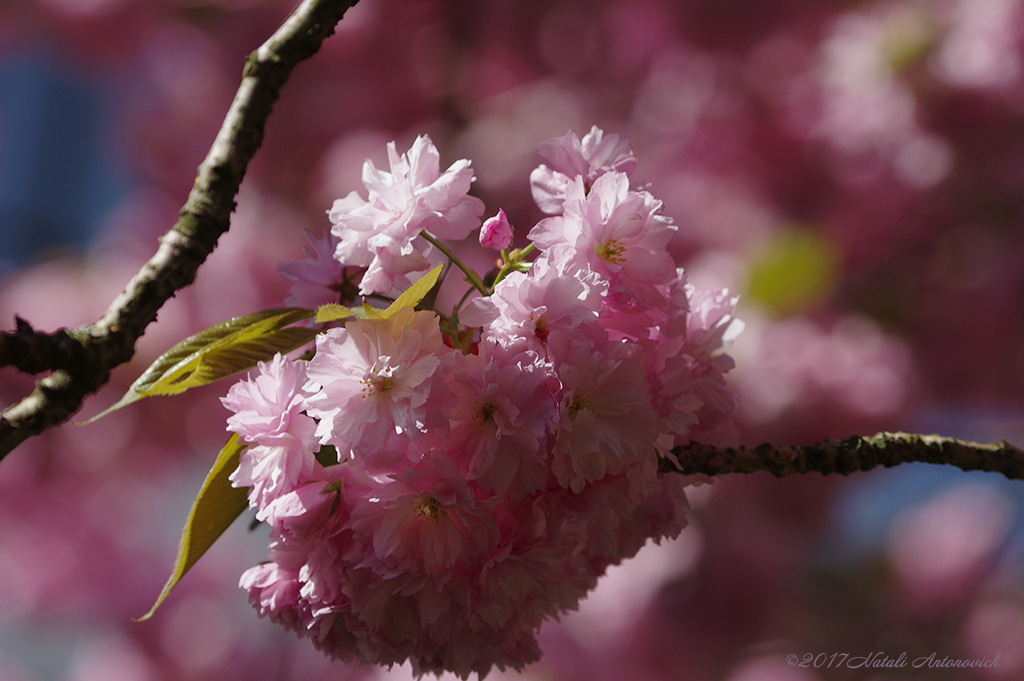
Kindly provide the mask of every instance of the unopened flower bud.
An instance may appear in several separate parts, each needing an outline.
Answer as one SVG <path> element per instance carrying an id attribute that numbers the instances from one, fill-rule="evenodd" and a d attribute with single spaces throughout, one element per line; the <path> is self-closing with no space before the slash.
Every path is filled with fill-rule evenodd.
<path id="1" fill-rule="evenodd" d="M 508 220 L 503 210 L 500 208 L 498 214 L 486 220 L 481 227 L 479 239 L 481 245 L 488 248 L 500 251 L 506 249 L 511 245 L 513 237 L 513 229 Z"/>

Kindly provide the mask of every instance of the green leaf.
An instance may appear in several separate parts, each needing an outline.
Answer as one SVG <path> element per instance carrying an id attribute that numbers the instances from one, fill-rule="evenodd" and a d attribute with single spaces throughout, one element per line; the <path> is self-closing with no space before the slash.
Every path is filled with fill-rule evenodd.
<path id="1" fill-rule="evenodd" d="M 316 329 L 306 328 L 269 329 L 264 326 L 255 325 L 205 348 L 176 365 L 151 387 L 142 392 L 142 396 L 173 395 L 252 368 L 260 361 L 270 360 L 277 353 L 286 353 L 310 341 L 320 332 Z"/>
<path id="2" fill-rule="evenodd" d="M 390 318 L 400 310 L 409 307 L 415 307 L 430 291 L 435 285 L 444 265 L 440 264 L 414 283 L 385 309 L 378 309 L 370 306 L 364 298 L 362 308 L 351 309 L 337 304 L 328 304 L 318 307 L 315 320 L 319 323 L 344 319 L 348 317 L 355 317 L 360 319 L 381 320 Z"/>
<path id="3" fill-rule="evenodd" d="M 188 337 L 160 356 L 133 384 L 119 402 L 83 423 L 89 423 L 147 396 L 176 394 L 184 391 L 254 367 L 258 361 L 270 360 L 277 352 L 284 354 L 308 342 L 319 332 L 315 329 L 303 327 L 281 328 L 314 315 L 314 311 L 298 308 L 276 308 L 232 319 Z"/>
<path id="4" fill-rule="evenodd" d="M 322 445 L 315 455 L 316 461 L 326 468 L 330 466 L 336 465 L 339 463 L 337 450 L 333 445 Z"/>
<path id="5" fill-rule="evenodd" d="M 324 304 L 318 308 L 316 312 L 316 322 L 321 323 L 341 320 L 353 316 L 358 316 L 358 311 L 336 304 Z"/>
<path id="6" fill-rule="evenodd" d="M 228 477 L 238 465 L 239 455 L 248 446 L 233 433 L 222 449 L 214 465 L 207 476 L 191 509 L 182 534 L 174 570 L 152 608 L 136 621 L 149 619 L 184 575 L 248 506 L 246 489 L 232 487 Z"/>
<path id="7" fill-rule="evenodd" d="M 389 307 L 379 314 L 385 319 L 390 317 L 400 310 L 407 307 L 413 307 L 420 302 L 435 285 L 443 268 L 443 264 L 439 264 L 414 283 L 396 299 Z"/>
<path id="8" fill-rule="evenodd" d="M 444 265 L 440 264 L 425 274 L 400 295 L 385 309 L 381 310 L 372 307 L 364 300 L 362 310 L 351 311 L 354 316 L 365 319 L 388 319 L 402 309 L 415 307 L 430 291 L 435 285 Z"/>
<path id="9" fill-rule="evenodd" d="M 388 315 L 385 315 L 386 310 L 382 310 L 371 307 L 367 301 L 364 298 L 362 310 L 360 310 L 357 316 L 363 319 L 386 319 Z M 390 310 L 393 304 L 386 309 Z"/>

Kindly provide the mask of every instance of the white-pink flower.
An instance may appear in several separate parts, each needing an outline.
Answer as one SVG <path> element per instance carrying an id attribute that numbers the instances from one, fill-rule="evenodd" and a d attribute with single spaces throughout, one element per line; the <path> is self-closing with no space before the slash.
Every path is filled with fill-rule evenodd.
<path id="1" fill-rule="evenodd" d="M 268 562 L 253 567 L 245 571 L 241 577 L 239 586 L 249 592 L 249 600 L 256 608 L 260 617 L 269 617 L 273 621 L 284 626 L 288 630 L 301 632 L 305 624 L 295 606 L 299 598 L 300 584 L 298 578 L 297 570 L 286 570 L 275 562 Z"/>
<path id="2" fill-rule="evenodd" d="M 410 441 L 418 439 L 431 427 L 437 429 L 444 420 L 445 388 L 443 377 L 454 361 L 453 351 L 444 344 L 435 313 L 404 308 L 389 318 L 350 321 L 344 328 L 331 329 L 317 337 L 317 350 L 307 369 L 310 397 L 306 400 L 307 414 L 319 420 L 316 432 L 322 443 L 337 446 L 340 457 L 370 457 L 379 465 L 399 464 Z"/>
<path id="3" fill-rule="evenodd" d="M 694 358 L 692 371 L 698 380 L 694 393 L 703 404 L 697 414 L 698 423 L 691 433 L 693 437 L 712 444 L 734 445 L 739 437 L 732 420 L 732 415 L 735 409 L 735 394 L 726 386 L 725 375 L 736 363 L 725 351 L 743 329 L 743 322 L 732 316 L 739 298 L 725 289 L 696 289 L 688 285 L 691 297 L 691 309 L 687 321 L 687 352 Z"/>
<path id="4" fill-rule="evenodd" d="M 405 275 L 429 268 L 425 255 L 429 244 L 413 242 L 423 229 L 442 239 L 462 239 L 479 226 L 484 207 L 482 200 L 467 195 L 474 176 L 469 160 L 458 160 L 442 173 L 438 153 L 428 136 L 418 136 L 407 154 L 398 155 L 394 142 L 388 144 L 390 172 L 379 170 L 367 159 L 363 169 L 363 182 L 368 192 L 365 200 L 354 191 L 344 198 L 336 201 L 329 212 L 333 233 L 339 240 L 335 256 L 341 263 L 368 267 L 360 287 L 362 293 L 391 293 L 395 288 L 404 289 L 411 283 Z"/>
<path id="5" fill-rule="evenodd" d="M 609 172 L 631 173 L 638 163 L 627 140 L 616 134 L 605 135 L 596 125 L 581 140 L 573 130 L 561 137 L 549 140 L 538 145 L 538 153 L 551 165 L 541 165 L 531 173 L 530 180 L 532 194 L 536 203 L 546 214 L 560 213 L 568 184 L 577 177 L 581 177 L 585 187 L 589 189 L 600 176 Z"/>
<path id="6" fill-rule="evenodd" d="M 314 434 L 315 422 L 304 413 L 306 394 L 303 389 L 306 379 L 304 362 L 288 360 L 278 353 L 270 363 L 258 363 L 258 376 L 237 382 L 221 402 L 235 413 L 228 418 L 228 427 L 250 446 L 241 453 L 238 468 L 229 476 L 235 487 L 250 487 L 249 504 L 260 509 L 274 499 L 294 489 L 303 477 L 309 475 L 316 465 L 315 454 L 318 447 Z"/>
<path id="7" fill-rule="evenodd" d="M 352 507 L 350 525 L 355 532 L 368 538 L 373 553 L 362 562 L 386 579 L 399 575 L 429 576 L 443 585 L 458 566 L 472 568 L 474 563 L 490 553 L 499 541 L 499 529 L 485 502 L 479 501 L 462 474 L 444 452 L 435 450 L 427 454 L 417 463 L 396 474 Z"/>
<path id="8" fill-rule="evenodd" d="M 650 305 L 660 301 L 662 295 L 654 289 L 655 285 L 668 283 L 676 277 L 676 264 L 665 248 L 677 229 L 669 218 L 659 214 L 662 203 L 647 192 L 630 191 L 626 174 L 614 172 L 600 176 L 587 194 L 581 176 L 568 184 L 563 214 L 542 220 L 527 235 L 543 252 L 561 244 L 567 244 L 573 249 L 569 259 L 579 270 L 586 266 L 610 282 L 610 294 Z"/>
<path id="9" fill-rule="evenodd" d="M 306 394 L 303 390 L 306 379 L 304 362 L 289 360 L 278 353 L 269 363 L 259 362 L 257 366 L 258 374 L 253 378 L 246 378 L 233 385 L 221 402 L 234 413 L 227 421 L 229 430 L 235 432 L 248 443 L 271 446 L 306 443 L 314 423 L 303 413 Z"/>
<path id="10" fill-rule="evenodd" d="M 629 190 L 627 175 L 637 163 L 626 141 L 595 128 L 580 141 L 573 132 L 540 146 L 547 163 L 532 176 L 539 205 L 560 215 L 542 220 L 528 235 L 541 252 L 532 264 L 519 263 L 486 295 L 468 302 L 448 318 L 406 307 L 389 318 L 357 319 L 319 334 L 315 356 L 306 363 L 277 358 L 231 390 L 223 402 L 235 412 L 228 424 L 247 444 L 232 482 L 250 488 L 249 501 L 271 528 L 270 561 L 246 572 L 241 582 L 258 612 L 291 629 L 334 658 L 387 665 L 409 661 L 415 673 L 486 674 L 493 666 L 520 668 L 540 655 L 535 635 L 543 620 L 574 608 L 608 566 L 634 554 L 648 539 L 676 535 L 686 523 L 684 486 L 692 480 L 658 474 L 659 458 L 687 439 L 728 435 L 732 403 L 723 379 L 732 362 L 724 352 L 739 326 L 731 320 L 736 298 L 725 291 L 695 291 L 666 248 L 676 229 L 649 192 Z M 353 192 L 330 211 L 335 230 L 307 248 L 307 261 L 282 265 L 281 272 L 296 282 L 291 300 L 312 299 L 317 291 L 335 292 L 342 265 L 366 268 L 361 290 L 394 294 L 433 257 L 420 231 L 442 238 L 464 238 L 479 224 L 480 202 L 466 195 L 473 175 L 466 160 L 442 172 L 430 139 L 421 136 L 405 156 L 389 145 L 390 173 L 365 165 L 366 200 Z M 501 210 L 479 232 L 482 246 L 502 250 L 511 246 L 511 226 Z M 457 333 L 466 355 L 450 347 L 440 329 Z M 322 448 L 327 446 L 336 447 L 337 460 L 325 461 Z"/>
<path id="11" fill-rule="evenodd" d="M 607 284 L 585 266 L 566 271 L 565 258 L 558 257 L 569 253 L 569 248 L 555 248 L 535 261 L 528 273 L 514 272 L 498 283 L 490 297 L 473 299 L 462 313 L 461 320 L 468 325 L 484 327 L 484 337 L 508 344 L 518 338 L 526 339 L 530 348 L 545 355 L 544 346 L 551 334 L 568 334 L 603 341 L 604 332 L 597 323 L 601 301 L 607 290 Z"/>

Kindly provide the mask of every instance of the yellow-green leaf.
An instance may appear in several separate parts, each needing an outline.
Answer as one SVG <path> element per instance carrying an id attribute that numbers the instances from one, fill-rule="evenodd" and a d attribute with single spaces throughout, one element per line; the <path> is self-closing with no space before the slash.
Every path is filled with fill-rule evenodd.
<path id="1" fill-rule="evenodd" d="M 260 361 L 270 360 L 277 353 L 284 354 L 310 341 L 320 332 L 316 329 L 301 327 L 280 329 L 268 328 L 267 324 L 261 323 L 249 327 L 204 348 L 176 365 L 154 384 L 142 392 L 142 396 L 173 395 L 252 368 Z"/>
<path id="2" fill-rule="evenodd" d="M 439 264 L 414 283 L 405 291 L 386 309 L 380 313 L 381 317 L 386 319 L 390 317 L 400 310 L 407 307 L 413 307 L 423 299 L 435 285 L 443 268 L 443 264 Z"/>
<path id="3" fill-rule="evenodd" d="M 388 315 L 385 315 L 386 310 L 382 310 L 371 307 L 364 299 L 362 309 L 358 316 L 364 319 L 386 319 Z"/>
<path id="4" fill-rule="evenodd" d="M 415 307 L 430 291 L 436 284 L 444 265 L 440 264 L 425 274 L 400 295 L 385 309 L 378 309 L 370 306 L 364 298 L 362 308 L 351 309 L 335 304 L 331 304 L 320 307 L 317 312 L 317 322 L 330 321 L 352 316 L 362 319 L 377 320 L 384 320 L 390 318 L 402 309 Z"/>
<path id="5" fill-rule="evenodd" d="M 142 621 L 151 617 L 177 583 L 233 522 L 247 507 L 247 489 L 232 487 L 228 477 L 238 465 L 239 455 L 247 446 L 238 438 L 237 434 L 233 434 L 222 449 L 214 465 L 207 476 L 189 513 L 181 538 L 174 570 L 152 608 L 137 621 Z"/>
<path id="6" fill-rule="evenodd" d="M 275 308 L 232 319 L 204 330 L 183 340 L 159 357 L 133 384 L 116 404 L 85 422 L 90 423 L 146 396 L 176 394 L 188 389 L 254 367 L 257 362 L 271 359 L 276 352 L 286 353 L 306 343 L 316 335 L 317 330 L 301 327 L 287 329 L 281 328 L 314 315 L 313 311 L 299 308 Z"/>
<path id="7" fill-rule="evenodd" d="M 342 320 L 348 317 L 357 316 L 357 311 L 337 304 L 327 304 L 319 307 L 316 312 L 316 322 L 319 323 Z"/>

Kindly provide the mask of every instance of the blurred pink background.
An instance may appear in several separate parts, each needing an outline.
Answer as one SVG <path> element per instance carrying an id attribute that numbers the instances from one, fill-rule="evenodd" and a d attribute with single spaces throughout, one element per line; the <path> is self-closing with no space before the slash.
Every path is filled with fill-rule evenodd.
<path id="1" fill-rule="evenodd" d="M 746 329 L 732 350 L 743 441 L 793 443 L 899 429 L 1024 444 L 1024 6 L 1022 0 L 597 0 L 361 0 L 316 57 L 300 65 L 282 93 L 241 191 L 232 226 L 191 287 L 169 302 L 140 343 L 137 355 L 75 418 L 82 419 L 111 404 L 158 354 L 188 334 L 233 316 L 280 304 L 289 285 L 275 271 L 278 260 L 301 258 L 303 228 L 322 233 L 331 202 L 357 188 L 363 158 L 383 161 L 388 140 L 405 149 L 417 134 L 430 133 L 446 164 L 471 158 L 489 215 L 503 208 L 522 237 L 541 215 L 530 199 L 528 180 L 538 142 L 595 124 L 629 137 L 640 163 L 632 179 L 647 183 L 680 227 L 673 249 L 687 259 L 691 281 L 739 291 Z M 677 541 L 649 548 L 609 574 L 578 612 L 542 628 L 543 661 L 526 669 L 527 679 L 767 681 L 1024 678 L 1024 534 L 1020 482 L 923 464 L 841 478 L 738 476 L 693 491 L 691 524 Z M 6 0 L 0 7 L 0 325 L 12 329 L 16 313 L 45 331 L 94 321 L 172 225 L 237 86 L 244 58 L 282 22 L 293 3 L 275 0 Z M 0 464 L 0 681 L 93 681 L 406 679 L 410 672 L 338 665 L 254 614 L 236 583 L 241 571 L 265 557 L 267 530 L 234 525 L 149 622 L 137 623 L 166 581 L 189 504 L 224 439 L 223 384 L 178 397 L 146 400 L 85 428 L 67 424 L 23 445 Z M 787 655 L 875 654 L 1000 659 L 1000 666 L 982 670 L 806 668 L 787 664 Z M 5 368 L 0 371 L 0 406 L 25 394 L 32 382 Z"/>

